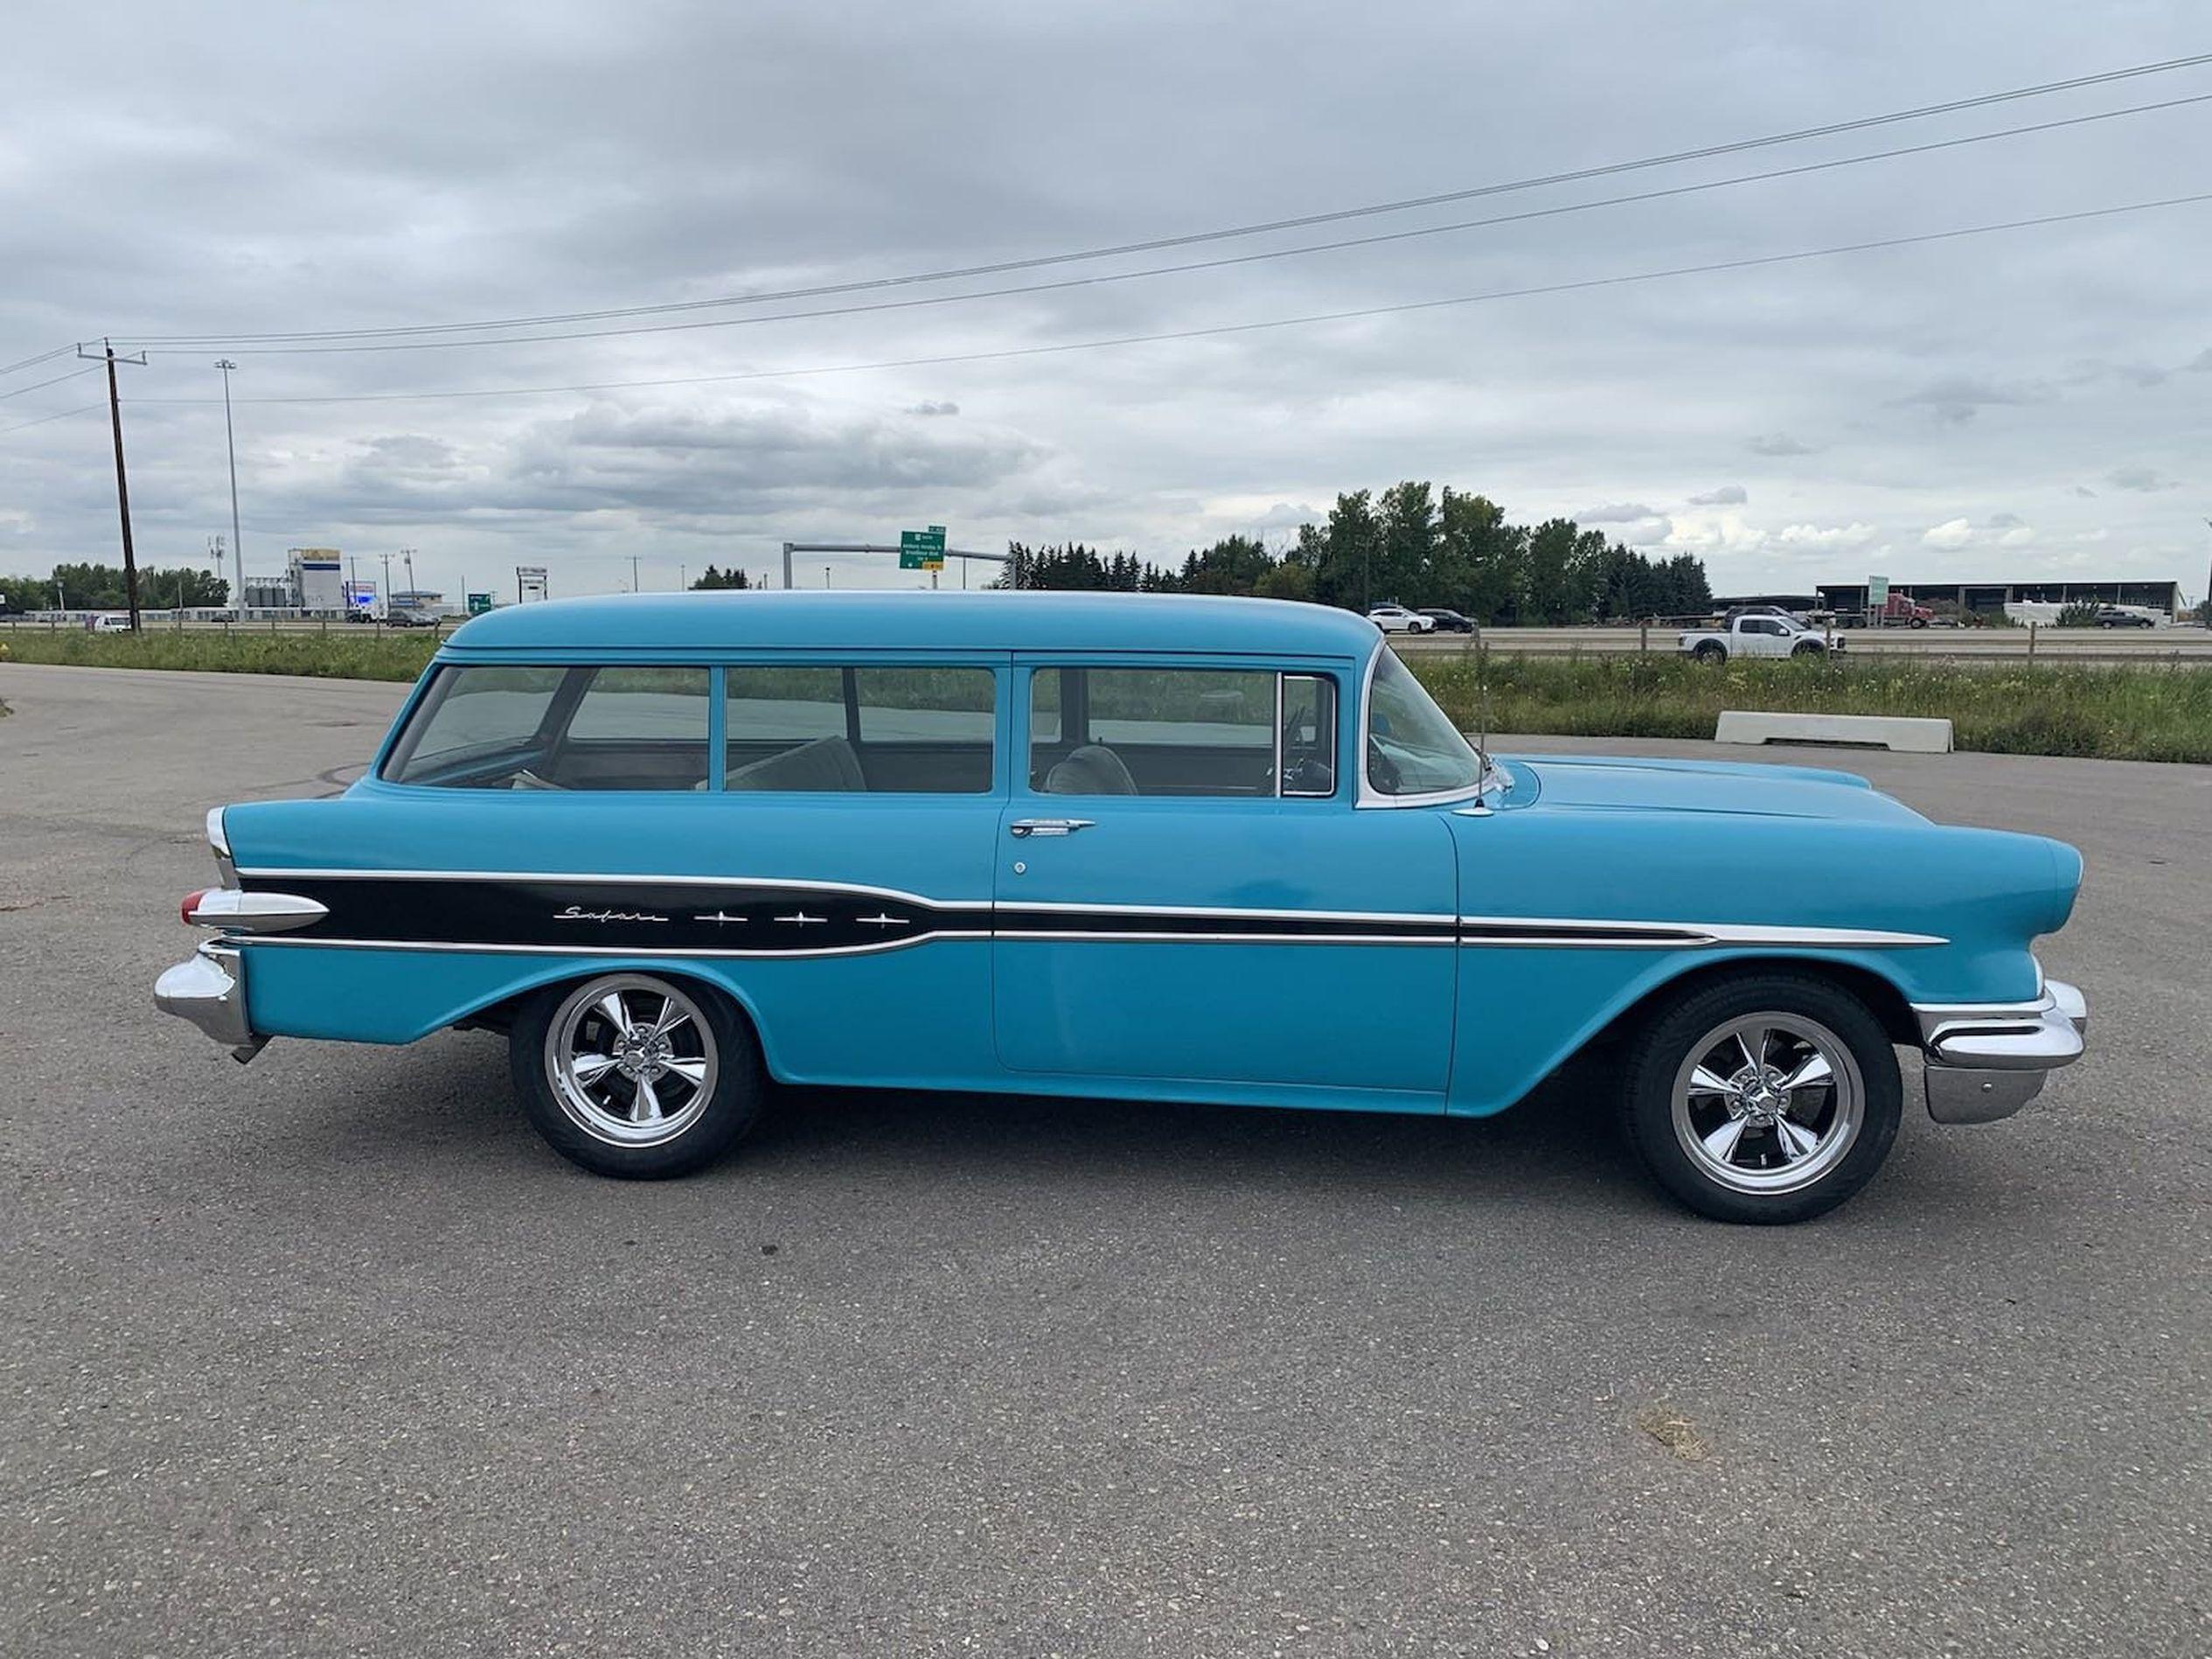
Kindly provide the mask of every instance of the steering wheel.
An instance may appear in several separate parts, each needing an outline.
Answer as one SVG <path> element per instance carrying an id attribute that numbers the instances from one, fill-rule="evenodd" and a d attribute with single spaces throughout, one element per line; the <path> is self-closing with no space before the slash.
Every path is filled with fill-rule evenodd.
<path id="1" fill-rule="evenodd" d="M 1367 758 L 1369 780 L 1379 791 L 1388 794 L 1396 794 L 1403 779 L 1400 769 L 1372 736 L 1367 743 Z"/>

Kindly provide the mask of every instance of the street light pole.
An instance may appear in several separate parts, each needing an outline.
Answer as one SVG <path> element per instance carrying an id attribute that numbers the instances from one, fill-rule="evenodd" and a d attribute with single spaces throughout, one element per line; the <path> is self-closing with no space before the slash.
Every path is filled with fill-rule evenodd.
<path id="1" fill-rule="evenodd" d="M 390 617 L 392 596 L 390 571 L 391 554 L 386 553 L 380 555 L 383 567 L 383 586 L 380 591 L 381 622 L 388 622 Z"/>
<path id="2" fill-rule="evenodd" d="M 238 365 L 226 358 L 217 360 L 215 366 L 222 371 L 226 415 L 226 448 L 228 451 L 231 505 L 233 526 L 232 539 L 235 561 L 234 574 L 236 590 L 231 596 L 233 606 L 242 611 L 244 595 L 242 537 L 240 533 L 235 461 L 234 430 L 233 424 L 229 374 Z"/>
<path id="3" fill-rule="evenodd" d="M 408 581 L 411 603 L 420 605 L 420 596 L 413 569 L 412 561 L 414 549 L 408 547 L 400 550 Z"/>

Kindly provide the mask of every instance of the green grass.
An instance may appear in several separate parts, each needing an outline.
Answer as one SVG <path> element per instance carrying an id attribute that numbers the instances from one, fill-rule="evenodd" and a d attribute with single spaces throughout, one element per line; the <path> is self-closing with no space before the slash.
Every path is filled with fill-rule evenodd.
<path id="1" fill-rule="evenodd" d="M 1635 737 L 1709 738 L 1722 708 L 1946 717 L 1960 749 L 1993 752 L 2212 763 L 2212 668 L 2187 666 L 1963 666 L 1899 656 L 1837 661 L 1736 662 L 1715 667 L 1657 652 L 1578 659 L 1410 655 L 1408 664 L 1463 728 L 1483 723 L 1479 681 L 1487 680 L 1491 731 Z M 0 649 L 17 661 L 408 681 L 418 676 L 435 646 L 428 632 L 385 635 L 351 630 L 327 633 L 151 630 L 139 636 L 0 630 Z"/>
<path id="2" fill-rule="evenodd" d="M 93 634 L 80 630 L 0 629 L 0 652 L 19 662 L 176 670 L 231 672 L 409 682 L 420 675 L 435 647 L 429 630 L 378 635 L 377 631 L 358 626 L 326 633 L 257 631 L 243 626 L 226 635 L 219 631 L 166 630 L 156 627 L 137 634 Z"/>
<path id="3" fill-rule="evenodd" d="M 1722 709 L 1943 717 L 1952 721 L 1957 748 L 1972 750 L 2171 762 L 2212 763 L 2212 669 L 2190 666 L 1965 666 L 1891 657 L 1826 663 L 1818 659 L 1732 663 L 1716 667 L 1655 653 L 1568 659 L 1492 656 L 1480 667 L 1474 658 L 1410 657 L 1408 663 L 1448 713 L 1470 731 L 1482 722 L 1481 682 L 1488 682 L 1488 729 L 1499 732 L 1709 739 Z"/>

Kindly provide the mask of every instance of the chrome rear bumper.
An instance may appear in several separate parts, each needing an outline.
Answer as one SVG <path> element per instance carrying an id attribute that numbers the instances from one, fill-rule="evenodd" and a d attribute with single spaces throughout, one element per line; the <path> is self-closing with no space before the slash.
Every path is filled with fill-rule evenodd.
<path id="1" fill-rule="evenodd" d="M 2029 1003 L 1994 1005 L 1916 1005 L 1925 1056 L 1925 1097 L 1930 1116 L 1944 1124 L 1990 1122 L 2011 1115 L 2040 1092 L 2050 1070 L 2074 1063 L 2084 1050 L 2089 1016 L 2085 999 L 2076 986 L 2059 981 L 2047 981 L 2042 995 Z"/>
<path id="2" fill-rule="evenodd" d="M 211 1038 L 228 1048 L 240 1064 L 250 1061 L 269 1040 L 253 1032 L 248 1020 L 243 960 L 238 948 L 220 940 L 200 945 L 194 956 L 161 973 L 154 989 L 154 1003 L 159 1010 L 188 1020 Z"/>

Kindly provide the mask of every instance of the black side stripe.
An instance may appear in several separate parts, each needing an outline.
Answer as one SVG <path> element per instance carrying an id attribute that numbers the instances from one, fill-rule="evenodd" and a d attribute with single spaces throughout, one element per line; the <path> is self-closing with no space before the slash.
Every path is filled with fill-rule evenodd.
<path id="1" fill-rule="evenodd" d="M 1336 943 L 1544 948 L 1690 949 L 1742 945 L 1892 948 L 1945 943 L 1931 936 L 1821 928 L 1203 908 L 995 904 L 929 900 L 890 889 L 767 880 L 411 872 L 386 874 L 260 869 L 240 873 L 247 890 L 294 893 L 324 906 L 328 914 L 313 926 L 255 940 L 270 945 L 362 945 L 413 948 L 751 957 L 834 955 L 896 949 L 936 939 Z"/>

